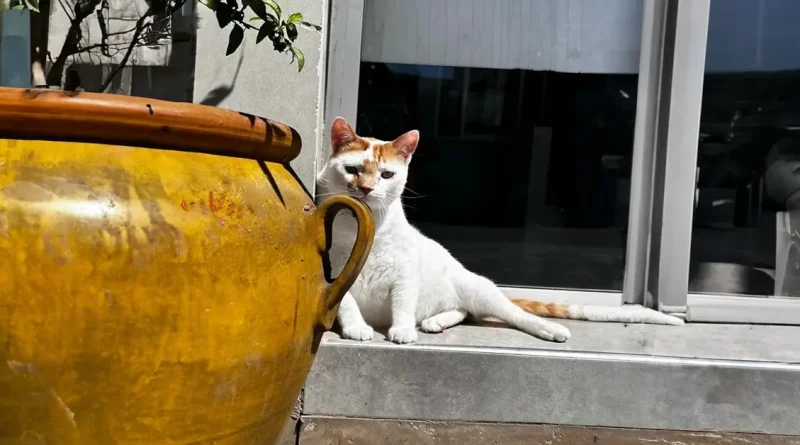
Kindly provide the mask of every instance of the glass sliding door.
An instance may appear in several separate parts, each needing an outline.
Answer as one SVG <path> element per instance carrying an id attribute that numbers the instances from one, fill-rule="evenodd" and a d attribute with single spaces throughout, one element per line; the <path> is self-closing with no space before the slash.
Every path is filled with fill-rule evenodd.
<path id="1" fill-rule="evenodd" d="M 405 200 L 408 218 L 425 233 L 444 245 L 467 267 L 503 285 L 558 289 L 573 289 L 621 292 L 623 286 L 636 115 L 643 4 L 642 0 L 566 0 L 558 1 L 506 0 L 366 0 L 358 81 L 357 132 L 379 138 L 392 138 L 415 127 L 421 131 L 421 143 L 413 161 Z"/>
<path id="2" fill-rule="evenodd" d="M 689 285 L 692 292 L 769 296 L 800 297 L 800 256 L 798 230 L 800 226 L 800 68 L 800 48 L 795 44 L 800 37 L 794 18 L 800 16 L 800 3 L 789 0 L 711 0 L 702 111 L 697 160 L 697 199 L 694 217 Z"/>

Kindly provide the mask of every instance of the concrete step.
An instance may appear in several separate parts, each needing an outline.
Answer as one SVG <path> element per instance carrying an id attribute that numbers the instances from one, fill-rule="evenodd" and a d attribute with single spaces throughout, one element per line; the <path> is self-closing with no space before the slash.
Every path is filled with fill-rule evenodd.
<path id="1" fill-rule="evenodd" d="M 340 339 L 335 333 L 326 333 L 306 386 L 303 416 L 446 422 L 533 424 L 691 431 L 714 431 L 800 435 L 800 335 L 800 327 L 692 324 L 681 327 L 565 322 L 572 331 L 572 339 L 564 344 L 547 343 L 510 329 L 479 326 L 460 326 L 437 335 L 421 335 L 418 344 L 397 346 L 380 337 L 368 343 Z"/>

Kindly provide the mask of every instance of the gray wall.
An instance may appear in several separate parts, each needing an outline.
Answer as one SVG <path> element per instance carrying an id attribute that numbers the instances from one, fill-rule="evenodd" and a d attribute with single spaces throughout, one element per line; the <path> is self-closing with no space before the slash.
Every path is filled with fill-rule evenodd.
<path id="1" fill-rule="evenodd" d="M 303 147 L 301 154 L 291 165 L 309 190 L 313 193 L 317 151 L 321 148 L 324 90 L 324 69 L 327 21 L 327 0 L 293 0 L 280 2 L 285 14 L 300 11 L 308 22 L 322 26 L 323 31 L 300 27 L 297 45 L 305 55 L 305 68 L 298 74 L 296 64 L 289 65 L 290 55 L 274 53 L 271 43 L 266 40 L 257 46 L 254 33 L 248 33 L 240 49 L 231 56 L 225 57 L 229 30 L 219 30 L 214 14 L 205 8 L 198 8 L 197 57 L 194 85 L 194 102 L 203 102 L 276 120 L 289 125 L 296 129 L 302 137 Z"/>

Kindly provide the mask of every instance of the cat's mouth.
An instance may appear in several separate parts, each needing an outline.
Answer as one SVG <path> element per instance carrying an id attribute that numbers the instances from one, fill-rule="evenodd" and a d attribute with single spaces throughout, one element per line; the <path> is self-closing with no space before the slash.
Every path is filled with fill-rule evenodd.
<path id="1" fill-rule="evenodd" d="M 359 192 L 349 192 L 348 195 L 358 200 L 368 207 L 367 208 L 372 212 L 373 212 L 380 207 L 380 198 L 376 196 L 370 194 L 366 194 Z"/>

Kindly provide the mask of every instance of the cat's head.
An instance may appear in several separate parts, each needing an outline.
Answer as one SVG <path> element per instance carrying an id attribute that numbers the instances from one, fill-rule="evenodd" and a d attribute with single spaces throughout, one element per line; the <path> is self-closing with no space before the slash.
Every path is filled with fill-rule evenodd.
<path id="1" fill-rule="evenodd" d="M 415 130 L 408 132 L 389 142 L 357 135 L 349 124 L 343 118 L 337 118 L 332 125 L 331 134 L 332 155 L 321 178 L 325 183 L 324 187 L 328 192 L 345 194 L 363 199 L 371 206 L 386 207 L 401 196 L 407 179 L 409 164 L 419 140 L 419 132 Z"/>

